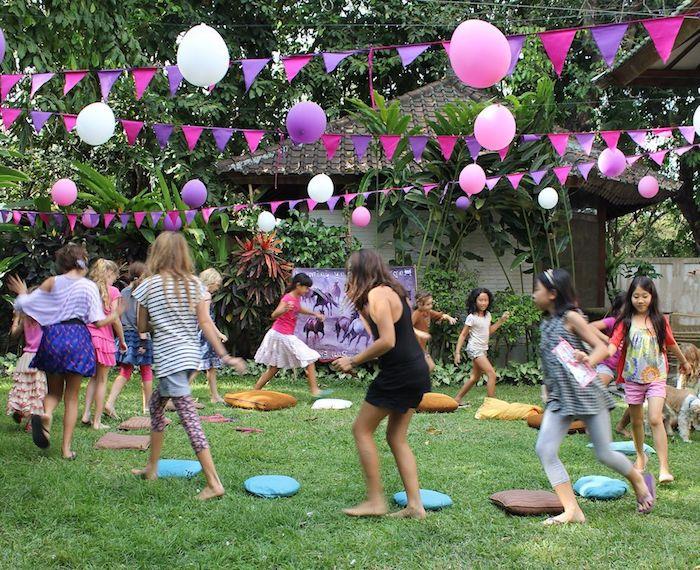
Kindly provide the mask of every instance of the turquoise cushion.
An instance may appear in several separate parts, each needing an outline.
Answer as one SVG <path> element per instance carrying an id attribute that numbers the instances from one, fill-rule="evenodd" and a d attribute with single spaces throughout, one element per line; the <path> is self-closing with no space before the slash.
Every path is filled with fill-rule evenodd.
<path id="1" fill-rule="evenodd" d="M 300 483 L 291 477 L 280 475 L 262 475 L 249 478 L 244 483 L 244 487 L 250 493 L 262 497 L 267 498 L 288 497 L 296 494 L 300 488 Z"/>
<path id="2" fill-rule="evenodd" d="M 167 459 L 162 459 L 158 461 L 158 468 L 157 473 L 159 478 L 175 477 L 188 478 L 192 478 L 203 470 L 199 461 L 193 460 Z"/>
<path id="3" fill-rule="evenodd" d="M 577 480 L 573 487 L 575 492 L 581 496 L 590 499 L 607 500 L 619 498 L 626 493 L 628 489 L 626 484 L 620 480 L 602 476 L 593 475 L 583 477 Z"/>
<path id="4" fill-rule="evenodd" d="M 616 441 L 612 442 L 610 448 L 614 451 L 618 451 L 627 455 L 636 455 L 636 452 L 633 441 Z M 644 446 L 644 451 L 648 454 L 656 454 L 655 450 L 650 446 L 645 443 Z M 593 447 L 593 443 L 589 443 L 586 447 Z"/>
<path id="5" fill-rule="evenodd" d="M 427 510 L 438 510 L 442 508 L 451 506 L 453 503 L 452 499 L 447 495 L 433 490 L 427 490 L 421 489 L 420 493 L 424 508 Z M 406 491 L 394 494 L 393 499 L 398 505 L 403 507 L 407 505 L 407 500 Z"/>

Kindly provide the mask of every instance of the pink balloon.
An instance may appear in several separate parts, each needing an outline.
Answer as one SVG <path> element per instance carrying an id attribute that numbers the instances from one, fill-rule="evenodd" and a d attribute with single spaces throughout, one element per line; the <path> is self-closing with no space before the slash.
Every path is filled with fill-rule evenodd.
<path id="1" fill-rule="evenodd" d="M 469 208 L 471 204 L 471 201 L 466 196 L 462 196 L 458 198 L 457 199 L 455 203 L 458 209 L 465 210 Z"/>
<path id="2" fill-rule="evenodd" d="M 99 223 L 99 216 L 93 209 L 89 208 L 83 214 L 81 218 L 81 222 L 84 227 L 89 228 L 95 228 Z"/>
<path id="3" fill-rule="evenodd" d="M 198 179 L 194 179 L 187 182 L 183 187 L 181 193 L 181 197 L 184 203 L 186 204 L 191 208 L 199 208 L 206 202 L 207 196 L 207 190 L 205 185 Z"/>
<path id="4" fill-rule="evenodd" d="M 51 189 L 52 200 L 59 206 L 68 206 L 74 203 L 77 198 L 77 193 L 78 193 L 76 185 L 72 180 L 64 178 L 55 182 Z"/>
<path id="5" fill-rule="evenodd" d="M 514 118 L 510 111 L 505 107 L 499 104 L 494 104 L 487 107 L 480 112 L 475 120 L 474 129 L 474 134 L 477 141 L 483 147 L 489 150 L 498 151 L 507 147 L 512 141 L 515 135 L 516 129 L 516 123 Z"/>
<path id="6" fill-rule="evenodd" d="M 287 116 L 286 122 L 287 130 L 293 142 L 297 144 L 307 144 L 317 142 L 325 132 L 327 121 L 324 110 L 318 104 L 307 101 L 295 104 L 290 110 Z"/>
<path id="7" fill-rule="evenodd" d="M 658 194 L 659 190 L 659 185 L 657 179 L 652 176 L 648 175 L 639 180 L 638 187 L 638 191 L 641 196 L 648 199 L 652 198 Z"/>
<path id="8" fill-rule="evenodd" d="M 182 221 L 180 216 L 176 217 L 174 223 L 171 219 L 169 215 L 165 215 L 163 219 L 163 226 L 164 230 L 169 231 L 178 231 L 182 226 Z"/>
<path id="9" fill-rule="evenodd" d="M 369 210 L 365 206 L 361 206 L 354 209 L 351 216 L 351 219 L 354 224 L 359 227 L 366 227 L 370 223 L 371 219 L 371 215 Z"/>
<path id="10" fill-rule="evenodd" d="M 484 171 L 478 164 L 469 164 L 461 170 L 459 177 L 459 184 L 462 190 L 469 196 L 480 193 L 484 188 L 486 181 L 486 176 Z"/>
<path id="11" fill-rule="evenodd" d="M 511 59 L 511 51 L 508 41 L 501 31 L 490 23 L 479 20 L 467 20 L 459 25 L 453 33 L 450 44 L 449 57 L 452 68 L 461 81 L 471 87 L 478 88 L 485 88 L 493 86 L 505 77 L 510 67 Z"/>
<path id="12" fill-rule="evenodd" d="M 623 173 L 627 165 L 625 155 L 618 148 L 606 148 L 600 153 L 598 160 L 598 168 L 603 175 L 607 177 L 616 177 Z"/>

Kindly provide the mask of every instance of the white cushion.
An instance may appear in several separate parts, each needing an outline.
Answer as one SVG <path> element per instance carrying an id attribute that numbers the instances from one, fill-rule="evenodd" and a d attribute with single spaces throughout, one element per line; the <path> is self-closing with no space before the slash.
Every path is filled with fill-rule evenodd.
<path id="1" fill-rule="evenodd" d="M 316 410 L 323 409 L 337 409 L 335 410 L 351 408 L 353 402 L 346 400 L 340 399 L 326 398 L 316 400 L 312 406 L 312 409 Z"/>

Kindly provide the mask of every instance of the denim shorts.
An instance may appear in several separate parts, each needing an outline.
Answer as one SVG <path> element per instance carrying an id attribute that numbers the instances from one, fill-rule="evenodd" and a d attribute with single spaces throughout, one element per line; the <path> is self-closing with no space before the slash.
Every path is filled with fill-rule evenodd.
<path id="1" fill-rule="evenodd" d="M 189 377 L 194 372 L 191 370 L 187 370 L 183 371 L 180 371 L 158 378 L 158 391 L 162 397 L 180 397 L 190 395 L 191 393 L 189 381 Z"/>

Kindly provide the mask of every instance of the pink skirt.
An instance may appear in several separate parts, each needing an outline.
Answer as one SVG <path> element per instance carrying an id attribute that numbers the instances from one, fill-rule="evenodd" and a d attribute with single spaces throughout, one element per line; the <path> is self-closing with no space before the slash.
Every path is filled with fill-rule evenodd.
<path id="1" fill-rule="evenodd" d="M 44 372 L 29 367 L 35 355 L 34 353 L 25 352 L 17 362 L 13 375 L 13 385 L 8 396 L 7 411 L 8 416 L 18 412 L 25 416 L 44 413 L 43 403 L 47 390 L 46 377 Z"/>
<path id="2" fill-rule="evenodd" d="M 114 339 L 108 340 L 101 337 L 97 337 L 93 336 L 92 339 L 93 345 L 95 349 L 96 361 L 99 365 L 110 367 L 116 366 L 116 356 Z"/>

